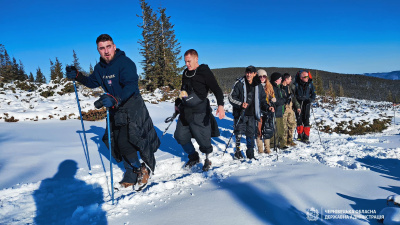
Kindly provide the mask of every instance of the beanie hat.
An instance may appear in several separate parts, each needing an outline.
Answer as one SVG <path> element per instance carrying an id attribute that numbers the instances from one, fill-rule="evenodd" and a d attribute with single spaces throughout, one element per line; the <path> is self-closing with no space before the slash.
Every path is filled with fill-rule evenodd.
<path id="1" fill-rule="evenodd" d="M 247 74 L 247 72 L 256 73 L 257 71 L 255 67 L 253 66 L 248 66 L 245 71 Z"/>
<path id="2" fill-rule="evenodd" d="M 259 76 L 267 76 L 267 72 L 263 69 L 259 69 L 257 72 Z"/>
<path id="3" fill-rule="evenodd" d="M 270 82 L 272 83 L 276 83 L 274 82 L 280 78 L 282 78 L 282 76 L 279 72 L 275 72 L 271 74 Z"/>

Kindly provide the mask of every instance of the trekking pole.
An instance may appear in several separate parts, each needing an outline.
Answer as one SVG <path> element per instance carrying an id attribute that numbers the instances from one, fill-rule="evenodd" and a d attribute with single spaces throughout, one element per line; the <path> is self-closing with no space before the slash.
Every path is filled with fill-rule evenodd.
<path id="1" fill-rule="evenodd" d="M 244 117 L 244 112 L 245 112 L 243 108 L 240 114 L 240 117 L 239 117 L 237 122 L 236 125 L 235 125 L 229 140 L 224 151 L 223 155 L 223 157 L 226 152 L 227 148 L 228 147 L 231 140 L 233 136 L 235 130 L 240 121 L 240 120 L 242 117 L 243 115 Z"/>
<path id="2" fill-rule="evenodd" d="M 276 125 L 276 121 L 275 112 L 273 112 L 273 118 L 274 134 L 274 149 L 277 155 L 277 161 L 278 159 L 278 151 L 276 145 L 276 131 L 277 131 L 276 127 L 277 129 Z"/>
<path id="3" fill-rule="evenodd" d="M 86 134 L 84 126 L 82 114 L 80 104 L 75 80 L 73 80 L 73 83 L 78 106 L 81 122 L 81 123 L 83 131 L 85 144 L 86 150 L 85 154 L 87 163 L 88 163 L 89 173 L 90 175 L 91 173 L 90 156 L 89 157 L 88 146 L 87 141 Z"/>
<path id="4" fill-rule="evenodd" d="M 316 118 L 313 110 L 312 104 L 310 102 L 310 107 L 313 115 L 314 117 L 314 122 L 317 129 L 319 138 L 320 140 L 321 145 L 326 152 L 327 150 L 323 144 L 321 138 L 319 129 L 316 122 Z"/>
<path id="5" fill-rule="evenodd" d="M 179 113 L 175 112 L 171 117 L 166 118 L 164 122 L 166 123 L 170 122 L 169 124 L 163 133 L 162 137 L 161 138 L 165 135 L 170 126 L 173 122 L 175 118 L 176 118 Z"/>
<path id="6" fill-rule="evenodd" d="M 393 105 L 394 117 L 394 127 L 396 125 L 395 118 L 396 118 L 395 115 L 396 110 L 395 109 L 395 104 L 393 101 Z"/>
<path id="7" fill-rule="evenodd" d="M 107 124 L 108 136 L 108 140 L 110 155 L 110 160 L 109 158 L 110 164 L 110 169 L 111 183 L 112 201 L 112 205 L 114 205 L 114 194 L 113 179 L 112 162 L 112 153 L 111 136 L 111 129 L 109 115 L 109 108 L 107 108 Z"/>

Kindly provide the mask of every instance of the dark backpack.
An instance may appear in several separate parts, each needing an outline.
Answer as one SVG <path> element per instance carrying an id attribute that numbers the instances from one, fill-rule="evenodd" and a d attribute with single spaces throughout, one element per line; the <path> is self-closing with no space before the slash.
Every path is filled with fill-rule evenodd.
<path id="1" fill-rule="evenodd" d="M 274 123 L 273 112 L 267 111 L 269 112 L 264 113 L 263 116 L 263 120 L 262 118 L 263 123 L 261 128 L 261 132 L 264 139 L 269 139 L 273 137 L 274 133 Z"/>

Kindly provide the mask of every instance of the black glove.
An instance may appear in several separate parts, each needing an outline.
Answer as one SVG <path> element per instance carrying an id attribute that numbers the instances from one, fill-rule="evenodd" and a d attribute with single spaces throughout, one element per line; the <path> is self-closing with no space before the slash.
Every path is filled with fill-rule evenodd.
<path id="1" fill-rule="evenodd" d="M 102 97 L 102 103 L 104 107 L 109 108 L 110 108 L 118 104 L 118 103 L 117 99 L 113 96 L 109 94 L 104 94 Z"/>
<path id="2" fill-rule="evenodd" d="M 75 80 L 78 75 L 79 72 L 78 71 L 75 67 L 76 66 L 67 66 L 66 69 L 66 74 L 67 78 L 74 80 Z"/>
<path id="3" fill-rule="evenodd" d="M 95 107 L 98 109 L 99 109 L 104 106 L 105 107 L 109 108 L 120 105 L 118 99 L 111 95 L 107 93 L 105 94 L 103 94 L 98 100 L 94 102 Z"/>

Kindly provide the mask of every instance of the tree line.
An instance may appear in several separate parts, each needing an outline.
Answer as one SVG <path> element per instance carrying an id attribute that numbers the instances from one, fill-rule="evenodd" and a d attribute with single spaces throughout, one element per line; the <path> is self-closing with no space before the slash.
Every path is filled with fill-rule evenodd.
<path id="1" fill-rule="evenodd" d="M 144 59 L 140 62 L 143 68 L 144 75 L 140 82 L 146 89 L 152 91 L 160 87 L 168 86 L 172 89 L 180 88 L 182 67 L 179 67 L 179 61 L 183 59 L 180 55 L 180 44 L 176 38 L 174 26 L 170 21 L 170 17 L 166 13 L 166 8 L 158 7 L 155 12 L 145 0 L 139 0 L 142 11 L 142 15 L 136 15 L 142 19 L 142 23 L 138 25 L 142 30 L 142 38 L 138 42 L 141 46 L 140 53 Z M 9 55 L 4 46 L 0 44 L 0 81 L 6 83 L 14 81 L 28 81 L 33 82 L 46 83 L 46 79 L 40 67 L 36 69 L 36 77 L 31 72 L 29 76 L 25 73 L 23 65 L 21 61 L 17 62 L 15 58 L 11 60 Z M 55 60 L 50 60 L 50 79 L 54 82 L 58 82 L 64 78 L 63 65 L 56 56 Z M 91 74 L 93 70 L 91 64 L 88 73 L 81 69 L 77 56 L 74 50 L 73 55 L 74 60 L 71 65 L 73 65 L 85 75 Z"/>
<path id="2" fill-rule="evenodd" d="M 46 77 L 44 75 L 40 67 L 37 67 L 35 77 L 31 71 L 29 75 L 26 74 L 23 64 L 21 60 L 17 61 L 14 57 L 11 59 L 4 45 L 0 43 L 0 82 L 5 83 L 9 83 L 15 81 L 24 81 L 42 83 L 47 83 Z M 50 80 L 56 83 L 60 82 L 65 76 L 63 64 L 59 60 L 56 56 L 55 61 L 49 59 L 50 69 Z M 80 71 L 85 75 L 89 74 L 83 70 L 80 65 L 79 60 L 77 56 L 75 51 L 73 49 L 73 62 L 70 64 L 73 65 Z M 90 65 L 90 72 L 94 71 L 92 65 Z"/>

